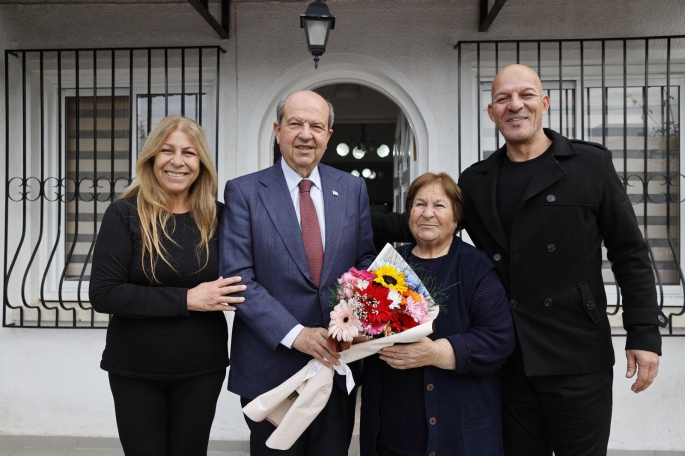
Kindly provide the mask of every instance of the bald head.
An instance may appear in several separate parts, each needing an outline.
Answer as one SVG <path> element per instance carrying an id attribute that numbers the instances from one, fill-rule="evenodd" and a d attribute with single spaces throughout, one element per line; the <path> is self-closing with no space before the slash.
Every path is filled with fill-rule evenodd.
<path id="1" fill-rule="evenodd" d="M 542 119 L 549 108 L 550 101 L 548 95 L 544 93 L 541 82 L 536 72 L 526 66 L 517 64 L 507 66 L 498 73 L 493 81 L 492 88 L 492 100 L 488 107 L 489 118 L 495 122 L 499 130 L 504 137 L 508 147 L 507 151 L 511 158 L 512 151 L 525 149 L 537 151 L 542 148 L 543 152 L 550 142 L 543 132 Z"/>
<path id="2" fill-rule="evenodd" d="M 539 94 L 543 91 L 541 82 L 538 75 L 534 70 L 527 66 L 519 64 L 513 64 L 505 67 L 497 74 L 492 84 L 492 96 L 494 101 L 496 93 L 500 86 L 505 85 L 513 81 L 520 82 L 528 82 Z"/>
<path id="3" fill-rule="evenodd" d="M 277 120 L 278 124 L 281 124 L 285 110 L 285 106 L 287 101 L 293 96 L 302 96 L 311 97 L 311 99 L 319 99 L 327 105 L 328 113 L 328 117 L 327 124 L 329 130 L 332 129 L 334 118 L 334 110 L 332 104 L 327 100 L 322 97 L 314 91 L 299 91 L 297 92 L 292 92 L 282 97 L 277 106 Z"/>

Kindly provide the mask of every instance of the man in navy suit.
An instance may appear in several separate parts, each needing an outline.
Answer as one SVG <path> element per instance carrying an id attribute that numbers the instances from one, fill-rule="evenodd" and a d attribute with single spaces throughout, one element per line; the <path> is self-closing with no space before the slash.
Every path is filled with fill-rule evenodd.
<path id="1" fill-rule="evenodd" d="M 367 191 L 364 180 L 319 163 L 332 133 L 333 107 L 315 92 L 303 91 L 285 96 L 278 105 L 274 130 L 283 158 L 268 169 L 229 181 L 225 190 L 226 208 L 222 222 L 220 271 L 223 276 L 240 276 L 247 289 L 244 293 L 245 302 L 236 312 L 233 330 L 228 389 L 239 395 L 243 406 L 259 395 L 276 387 L 298 371 L 313 357 L 328 366 L 338 363 L 338 345 L 328 337 L 329 301 L 338 277 L 352 267 L 367 268 L 375 256 Z M 353 427 L 356 390 L 350 395 L 335 385 L 328 404 L 288 452 L 266 448 L 265 442 L 275 428 L 270 422 L 254 422 L 245 417 L 251 431 L 250 452 L 251 456 L 274 455 L 347 455 Z M 310 196 L 303 196 L 300 182 L 304 179 L 312 182 L 305 185 Z M 312 256 L 312 243 L 324 252 Z"/>

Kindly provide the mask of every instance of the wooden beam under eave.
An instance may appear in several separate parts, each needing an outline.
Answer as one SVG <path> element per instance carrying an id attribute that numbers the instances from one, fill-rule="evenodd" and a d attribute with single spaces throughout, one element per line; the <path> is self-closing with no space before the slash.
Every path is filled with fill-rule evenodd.
<path id="1" fill-rule="evenodd" d="M 480 9 L 480 24 L 479 31 L 482 32 L 488 31 L 489 28 L 492 24 L 507 0 L 495 0 L 495 3 L 488 12 L 488 0 L 481 0 Z"/>
<path id="2" fill-rule="evenodd" d="M 217 33 L 222 39 L 229 39 L 230 8 L 230 0 L 221 0 L 222 7 L 221 18 L 221 24 L 211 14 L 208 9 L 208 0 L 186 0 L 205 20 Z"/>

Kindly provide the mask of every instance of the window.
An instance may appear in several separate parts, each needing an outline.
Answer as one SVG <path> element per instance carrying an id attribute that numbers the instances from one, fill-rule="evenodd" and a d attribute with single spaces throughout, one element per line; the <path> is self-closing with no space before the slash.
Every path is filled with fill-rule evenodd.
<path id="1" fill-rule="evenodd" d="M 511 63 L 522 63 L 535 69 L 541 77 L 544 91 L 551 97 L 551 107 L 542 124 L 569 137 L 603 144 L 612 151 L 614 164 L 634 208 L 639 225 L 650 249 L 661 305 L 672 308 L 671 316 L 685 314 L 681 265 L 683 257 L 679 242 L 685 234 L 685 227 L 680 216 L 683 198 L 680 193 L 681 173 L 680 165 L 683 149 L 680 131 L 681 93 L 685 80 L 684 62 L 685 37 L 638 39 L 482 42 L 462 42 L 458 44 L 460 105 L 459 110 L 460 168 L 487 157 L 505 143 L 488 116 L 487 107 L 491 97 L 490 86 L 498 70 Z M 611 314 L 619 312 L 620 295 L 604 251 L 603 274 L 610 301 L 615 299 Z M 480 112 L 475 119 L 468 112 Z"/>
<path id="2" fill-rule="evenodd" d="M 134 176 L 137 156 L 151 129 L 167 114 L 182 114 L 202 124 L 217 158 L 220 47 L 194 48 L 6 51 L 6 144 L 7 154 L 6 183 L 5 280 L 3 326 L 90 327 L 106 326 L 109 317 L 94 312 L 87 301 L 92 253 L 102 216 L 110 203 L 121 195 Z"/>

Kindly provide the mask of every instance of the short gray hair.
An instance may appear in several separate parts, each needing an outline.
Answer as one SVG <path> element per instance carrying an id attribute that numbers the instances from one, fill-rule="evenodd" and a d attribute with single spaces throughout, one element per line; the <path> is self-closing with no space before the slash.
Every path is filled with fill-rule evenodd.
<path id="1" fill-rule="evenodd" d="M 276 110 L 277 118 L 277 123 L 280 125 L 284 116 L 285 104 L 288 98 L 292 95 L 301 91 L 293 92 L 287 94 L 279 100 Z M 334 110 L 333 106 L 330 101 L 324 99 L 327 104 L 329 112 L 328 121 L 328 129 L 331 130 L 334 122 Z M 309 92 L 315 93 L 317 92 L 310 91 Z"/>

